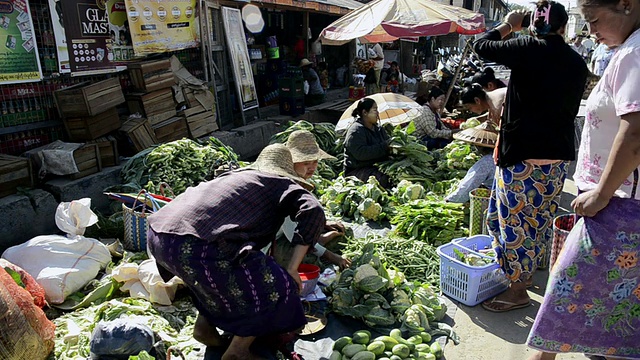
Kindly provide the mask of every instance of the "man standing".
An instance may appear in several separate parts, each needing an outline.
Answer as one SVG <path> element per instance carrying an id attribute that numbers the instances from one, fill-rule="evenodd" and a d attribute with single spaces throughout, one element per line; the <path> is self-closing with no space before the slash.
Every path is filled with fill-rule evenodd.
<path id="1" fill-rule="evenodd" d="M 571 48 L 575 51 L 584 59 L 587 55 L 587 51 L 586 47 L 582 44 L 582 38 L 581 36 L 577 36 L 572 39 L 572 43 L 570 45 Z"/>
<path id="2" fill-rule="evenodd" d="M 309 86 L 309 90 L 305 97 L 305 106 L 312 106 L 320 104 L 325 101 L 325 92 L 322 86 L 321 87 L 320 79 L 316 71 L 312 67 L 313 63 L 305 58 L 301 60 L 299 67 L 303 70 L 302 71 L 304 79 L 308 82 Z"/>
<path id="3" fill-rule="evenodd" d="M 380 92 L 380 84 L 381 72 L 383 68 L 384 64 L 384 54 L 381 45 L 377 42 L 373 47 L 369 49 L 369 56 L 370 60 L 374 60 L 374 68 L 376 80 L 375 84 L 374 89 L 376 93 Z"/>
<path id="4" fill-rule="evenodd" d="M 601 77 L 609 63 L 614 52 L 615 52 L 615 48 L 611 48 L 604 44 L 605 43 L 600 43 L 593 52 L 592 57 L 590 63 L 590 67 L 593 73 L 597 76 Z"/>

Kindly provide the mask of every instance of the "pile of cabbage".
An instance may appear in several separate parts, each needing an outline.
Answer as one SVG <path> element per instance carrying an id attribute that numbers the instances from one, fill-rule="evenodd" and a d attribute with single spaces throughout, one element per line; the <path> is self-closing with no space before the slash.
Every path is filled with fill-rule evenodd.
<path id="1" fill-rule="evenodd" d="M 378 221 L 387 218 L 387 214 L 386 209 L 389 202 L 389 197 L 385 189 L 381 187 L 376 179 L 372 177 L 365 183 L 354 177 L 346 177 L 340 176 L 334 181 L 332 185 L 325 189 L 320 199 L 320 201 L 330 215 L 354 220 L 360 224 L 369 220 Z"/>
<path id="2" fill-rule="evenodd" d="M 353 258 L 351 268 L 344 271 L 338 277 L 327 289 L 332 295 L 329 301 L 332 311 L 340 315 L 352 317 L 363 321 L 365 325 L 382 330 L 400 326 L 404 332 L 411 333 L 429 332 L 441 328 L 437 326 L 431 326 L 430 323 L 440 321 L 444 318 L 447 308 L 443 301 L 428 284 L 412 283 L 406 281 L 403 273 L 394 268 L 387 269 L 380 261 L 373 244 L 368 244 L 363 247 L 361 255 Z"/>

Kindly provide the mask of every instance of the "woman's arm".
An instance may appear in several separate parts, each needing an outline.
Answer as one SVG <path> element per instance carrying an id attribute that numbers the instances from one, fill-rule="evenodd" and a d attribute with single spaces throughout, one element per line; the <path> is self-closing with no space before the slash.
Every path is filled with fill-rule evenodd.
<path id="1" fill-rule="evenodd" d="M 298 268 L 307 253 L 309 249 L 309 245 L 295 245 L 294 248 L 293 254 L 290 261 L 288 266 L 287 271 L 297 283 L 300 291 L 302 290 L 302 282 L 298 272 Z"/>
<path id="2" fill-rule="evenodd" d="M 521 25 L 524 17 L 524 12 L 520 11 L 512 11 L 506 16 L 501 24 L 492 30 L 487 32 L 474 42 L 474 51 L 481 57 L 510 67 L 521 62 L 525 57 L 522 52 L 523 38 L 514 39 L 509 41 L 500 41 L 512 32 L 516 32 L 522 29 Z"/>
<path id="3" fill-rule="evenodd" d="M 615 192 L 629 175 L 640 165 L 640 111 L 621 116 L 620 127 L 612 145 L 612 149 L 604 170 L 600 181 L 596 189 L 584 193 L 580 195 L 574 200 L 572 204 L 577 214 L 585 216 L 594 216 L 607 205 L 609 201 L 613 196 Z"/>

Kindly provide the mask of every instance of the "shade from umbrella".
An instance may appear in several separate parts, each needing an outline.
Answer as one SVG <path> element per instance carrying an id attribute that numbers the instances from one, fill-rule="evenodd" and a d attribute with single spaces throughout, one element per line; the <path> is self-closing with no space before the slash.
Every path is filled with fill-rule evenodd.
<path id="1" fill-rule="evenodd" d="M 326 45 L 341 45 L 358 38 L 363 42 L 388 42 L 403 38 L 414 38 L 422 36 L 434 36 L 455 33 L 469 35 L 481 33 L 485 30 L 484 15 L 465 9 L 428 0 L 374 0 L 354 10 L 340 18 L 325 28 L 320 35 L 321 42 Z"/>
<path id="2" fill-rule="evenodd" d="M 475 127 L 463 130 L 453 135 L 453 139 L 464 141 L 476 145 L 486 147 L 495 147 L 496 142 L 498 137 L 498 128 L 492 121 L 486 121 L 481 124 Z"/>
<path id="3" fill-rule="evenodd" d="M 394 93 L 378 93 L 366 97 L 375 100 L 378 107 L 379 116 L 381 125 L 388 123 L 395 125 L 407 123 L 417 117 L 422 115 L 423 107 L 410 98 L 406 96 Z M 344 111 L 336 126 L 336 131 L 340 132 L 345 130 L 356 120 L 351 115 L 358 105 L 358 101 L 356 101 Z"/>

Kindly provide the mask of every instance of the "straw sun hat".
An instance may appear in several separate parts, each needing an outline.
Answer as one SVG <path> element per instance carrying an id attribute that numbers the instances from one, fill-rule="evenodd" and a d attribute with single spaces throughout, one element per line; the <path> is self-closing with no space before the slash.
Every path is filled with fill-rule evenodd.
<path id="1" fill-rule="evenodd" d="M 287 177 L 293 180 L 302 186 L 307 189 L 313 189 L 313 185 L 308 182 L 296 174 L 290 150 L 283 144 L 273 144 L 265 147 L 261 152 L 256 160 L 249 168 L 261 171 L 267 173 Z"/>
<path id="2" fill-rule="evenodd" d="M 327 159 L 336 160 L 336 158 L 326 153 L 326 152 L 319 148 L 314 135 L 310 132 L 306 130 L 296 130 L 290 134 L 286 144 L 291 153 L 294 163 L 297 163 Z"/>
<path id="3" fill-rule="evenodd" d="M 481 124 L 475 127 L 464 130 L 454 134 L 453 137 L 454 139 L 463 141 L 479 146 L 494 148 L 498 137 L 498 128 L 492 121 L 486 121 Z"/>
<path id="4" fill-rule="evenodd" d="M 301 67 L 301 68 L 309 65 L 313 65 L 313 63 L 307 59 L 305 58 L 301 60 L 299 67 Z"/>

